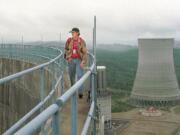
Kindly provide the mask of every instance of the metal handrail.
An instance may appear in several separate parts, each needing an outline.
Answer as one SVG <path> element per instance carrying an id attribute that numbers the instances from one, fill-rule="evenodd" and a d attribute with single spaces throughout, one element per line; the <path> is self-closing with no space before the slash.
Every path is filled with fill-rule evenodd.
<path id="1" fill-rule="evenodd" d="M 93 70 L 95 67 L 95 60 L 93 55 L 89 53 L 89 54 L 93 60 L 93 62 L 91 66 L 87 72 L 83 75 L 81 79 L 76 82 L 70 89 L 57 99 L 55 103 L 51 105 L 38 115 L 32 120 L 28 123 L 22 128 L 15 133 L 15 135 L 28 135 L 33 134 L 36 130 L 40 128 L 42 124 L 46 122 L 49 118 L 58 112 L 59 112 L 59 109 L 61 109 L 65 102 L 74 95 L 75 95 L 78 90 L 82 84 L 83 84 L 93 71 Z M 90 111 L 93 111 L 94 113 L 94 109 Z M 92 104 L 94 104 L 93 101 Z"/>
<path id="2" fill-rule="evenodd" d="M 4 133 L 2 134 L 5 135 L 10 135 L 14 133 L 17 129 L 23 125 L 25 121 L 26 121 L 36 112 L 41 109 L 44 105 L 52 96 L 55 92 L 59 83 L 60 83 L 61 79 L 63 79 L 61 75 L 55 85 L 55 88 L 51 90 L 49 94 L 40 102 L 31 110 L 24 116 L 13 125 Z"/>
<path id="3" fill-rule="evenodd" d="M 65 93 L 59 98 L 58 97 L 57 102 L 61 102 L 63 104 L 74 94 L 77 90 L 85 81 L 90 75 L 95 67 L 95 63 L 94 56 L 93 55 L 89 53 L 89 54 L 92 58 L 93 60 L 93 62 L 90 68 L 89 69 L 83 76 L 79 81 L 76 81 L 78 82 L 74 85 Z"/>
<path id="4" fill-rule="evenodd" d="M 85 122 L 83 129 L 81 133 L 81 135 L 87 135 L 88 129 L 90 125 L 91 119 L 95 119 L 93 116 L 93 114 L 95 106 L 95 102 L 93 101 L 91 105 L 90 109 L 88 113 L 88 116 Z"/>
<path id="5" fill-rule="evenodd" d="M 18 121 L 5 132 L 4 135 L 10 135 L 12 134 L 24 124 L 24 122 L 28 120 L 28 118 L 29 118 L 36 112 L 41 109 L 44 105 L 52 96 L 55 92 L 59 84 L 62 79 L 62 73 L 63 75 L 62 71 L 54 87 L 46 97 L 40 102 L 30 111 Z M 56 48 L 52 48 L 50 49 L 54 49 L 59 51 L 59 55 L 52 59 L 49 58 L 45 56 L 40 56 L 42 57 L 46 57 L 44 58 L 51 60 L 47 62 L 46 62 L 34 67 L 27 69 L 11 75 L 5 77 L 0 79 L 0 84 L 2 84 L 6 82 L 10 81 L 27 74 L 36 70 L 41 69 L 41 70 L 47 66 L 52 64 L 53 63 L 54 63 L 58 65 L 58 63 L 56 61 L 60 59 L 63 54 L 63 53 L 60 49 Z"/>
<path id="6" fill-rule="evenodd" d="M 59 50 L 60 52 L 60 54 L 55 58 L 47 62 L 34 67 L 21 71 L 17 73 L 15 73 L 6 77 L 0 79 L 0 84 L 13 80 L 26 74 L 31 72 L 45 67 L 56 61 L 58 58 L 59 60 L 62 55 L 63 54 L 61 50 Z"/>
<path id="7" fill-rule="evenodd" d="M 15 135 L 27 135 L 32 134 L 41 127 L 41 135 L 45 135 L 45 131 L 44 126 L 48 119 L 52 116 L 52 129 L 53 135 L 60 135 L 60 125 L 59 118 L 60 120 L 59 112 L 65 103 L 71 98 L 71 134 L 73 135 L 77 135 L 77 99 L 76 94 L 81 85 L 83 85 L 86 80 L 90 77 L 91 77 L 91 88 L 92 100 L 91 105 L 86 121 L 82 130 L 81 135 L 83 135 L 87 134 L 88 129 L 91 122 L 93 122 L 91 128 L 91 133 L 94 135 L 96 134 L 96 123 L 95 118 L 96 114 L 96 99 L 95 84 L 96 64 L 96 55 L 95 51 L 96 43 L 96 17 L 94 17 L 93 39 L 93 55 L 90 53 L 88 53 L 91 58 L 92 61 L 91 66 L 87 72 L 68 90 L 61 96 L 60 97 L 56 99 L 56 101 L 44 110 L 34 118 L 23 127 L 16 132 L 15 131 Z M 43 65 L 42 63 L 43 67 L 35 67 L 40 69 L 48 65 L 45 65 L 53 62 L 51 61 L 48 62 L 44 64 Z M 16 78 L 16 76 L 11 76 L 11 78 L 6 78 L 5 80 L 8 81 L 13 80 L 11 79 Z M 59 85 L 55 85 L 54 89 L 51 91 L 49 97 L 57 88 L 55 87 Z M 41 82 L 43 82 L 43 78 L 44 76 L 43 72 L 41 72 Z M 23 74 L 23 70 L 21 73 L 17 76 L 22 76 Z M 41 91 L 43 94 L 43 87 L 41 87 Z M 26 71 L 27 73 L 32 71 L 30 70 L 31 71 Z M 0 80 L 0 82 L 2 81 L 3 82 L 4 80 Z"/>

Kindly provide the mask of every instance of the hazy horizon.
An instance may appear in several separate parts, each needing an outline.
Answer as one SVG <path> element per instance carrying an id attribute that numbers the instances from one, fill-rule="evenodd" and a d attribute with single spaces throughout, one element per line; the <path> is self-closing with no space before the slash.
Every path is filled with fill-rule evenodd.
<path id="1" fill-rule="evenodd" d="M 128 0 L 108 0 L 75 0 L 77 1 L 68 0 L 64 1 L 54 0 L 49 1 L 47 0 L 1 0 L 0 11 L 0 38 L 5 42 L 16 42 L 21 41 L 22 35 L 25 42 L 34 41 L 59 41 L 61 32 L 61 39 L 64 41 L 70 36 L 69 31 L 72 27 L 80 27 L 82 37 L 89 43 L 93 42 L 92 41 L 93 15 L 97 15 L 97 43 L 112 43 L 133 44 L 137 44 L 137 38 L 142 37 L 172 37 L 176 39 L 176 40 L 180 40 L 180 13 L 179 15 L 180 9 L 179 7 L 180 3 L 178 0 L 167 1 L 169 0 L 153 0 L 149 1 L 139 0 L 134 1 Z"/>

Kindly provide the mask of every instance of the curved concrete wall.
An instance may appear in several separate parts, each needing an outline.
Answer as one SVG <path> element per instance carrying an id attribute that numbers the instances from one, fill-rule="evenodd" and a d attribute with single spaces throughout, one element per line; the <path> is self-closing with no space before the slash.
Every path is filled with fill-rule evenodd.
<path id="1" fill-rule="evenodd" d="M 136 104 L 144 105 L 142 104 L 149 105 L 158 105 L 162 104 L 163 105 L 168 104 L 170 103 L 175 104 L 179 103 L 180 99 L 180 92 L 175 72 L 174 66 L 173 51 L 174 39 L 139 39 L 138 42 L 139 52 L 138 67 L 131 96 L 131 99 L 134 100 L 133 104 L 138 105 Z"/>
<path id="2" fill-rule="evenodd" d="M 37 104 L 40 100 L 39 92 L 40 86 L 40 72 L 38 69 L 37 71 L 30 73 L 29 74 L 9 82 L 0 85 L 0 134 L 1 134 L 10 127 L 14 123 L 23 116 Z M 31 63 L 29 63 L 12 59 L 0 58 L 0 76 L 1 78 L 8 75 L 12 74 L 34 66 L 36 66 Z M 50 88 L 51 88 L 52 78 L 51 74 L 46 69 L 45 72 L 45 90 L 46 96 L 49 92 Z"/>

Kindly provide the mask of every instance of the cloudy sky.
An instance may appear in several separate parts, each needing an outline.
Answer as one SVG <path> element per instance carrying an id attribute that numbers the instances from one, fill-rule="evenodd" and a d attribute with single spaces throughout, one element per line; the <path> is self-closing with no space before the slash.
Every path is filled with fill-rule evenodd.
<path id="1" fill-rule="evenodd" d="M 93 42 L 92 41 L 93 16 L 96 15 L 97 17 L 97 43 L 121 43 L 130 44 L 136 43 L 137 38 L 142 37 L 173 37 L 180 41 L 180 0 L 0 0 L 0 37 L 5 41 L 16 41 L 20 40 L 23 35 L 25 41 L 34 41 L 43 39 L 44 41 L 51 40 L 59 40 L 60 34 L 62 35 L 62 40 L 66 40 L 69 35 L 68 31 L 73 27 L 79 27 L 81 31 L 81 36 L 89 43 Z"/>

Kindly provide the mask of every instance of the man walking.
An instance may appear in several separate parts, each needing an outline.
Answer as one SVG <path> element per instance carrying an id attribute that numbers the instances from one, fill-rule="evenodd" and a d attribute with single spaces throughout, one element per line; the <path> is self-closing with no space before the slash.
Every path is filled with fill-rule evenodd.
<path id="1" fill-rule="evenodd" d="M 65 58 L 68 62 L 68 66 L 69 74 L 71 83 L 71 87 L 75 82 L 75 77 L 77 74 L 77 80 L 78 80 L 83 76 L 84 72 L 84 68 L 87 62 L 87 50 L 85 41 L 80 37 L 80 30 L 77 28 L 71 28 L 73 29 L 69 32 L 72 33 L 72 37 L 68 38 L 65 45 Z M 83 85 L 82 85 L 79 90 L 79 98 L 83 98 Z"/>

